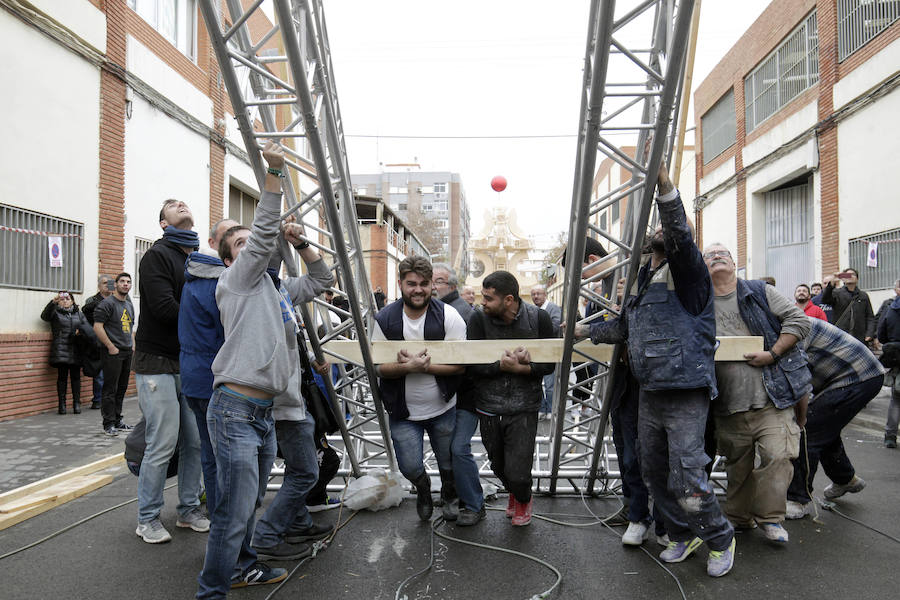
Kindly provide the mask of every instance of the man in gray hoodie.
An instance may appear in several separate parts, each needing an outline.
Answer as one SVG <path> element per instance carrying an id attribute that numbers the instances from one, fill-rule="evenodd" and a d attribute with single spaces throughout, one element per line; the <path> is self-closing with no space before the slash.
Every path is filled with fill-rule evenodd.
<path id="1" fill-rule="evenodd" d="M 203 570 L 200 575 L 197 598 L 225 598 L 229 588 L 277 582 L 287 577 L 285 569 L 274 569 L 257 561 L 257 554 L 250 544 L 254 529 L 254 512 L 261 504 L 276 448 L 275 419 L 302 422 L 309 420 L 300 393 L 300 369 L 297 342 L 298 325 L 292 305 L 312 299 L 332 283 L 331 272 L 314 249 L 301 239 L 302 228 L 293 223 L 284 228 L 285 239 L 297 248 L 310 273 L 304 277 L 279 280 L 276 274 L 267 272 L 270 257 L 275 251 L 280 227 L 281 185 L 284 150 L 277 144 L 269 141 L 262 153 L 269 167 L 251 230 L 239 225 L 228 230 L 220 241 L 219 254 L 227 268 L 221 273 L 215 294 L 224 331 L 224 342 L 213 363 L 214 391 L 209 406 L 207 423 L 217 462 L 218 494 Z"/>

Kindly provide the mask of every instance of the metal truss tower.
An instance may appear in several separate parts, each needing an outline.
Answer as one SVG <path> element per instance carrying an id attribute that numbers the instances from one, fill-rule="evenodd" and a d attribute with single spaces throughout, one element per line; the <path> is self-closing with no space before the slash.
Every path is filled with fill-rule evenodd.
<path id="1" fill-rule="evenodd" d="M 315 315 L 305 306 L 299 307 L 313 351 L 320 360 L 324 358 L 321 343 L 337 337 L 353 337 L 359 341 L 362 360 L 342 366 L 336 383 L 325 377 L 336 414 L 350 414 L 349 423 L 340 418 L 343 456 L 340 474 L 359 476 L 367 466 L 396 467 L 385 415 L 375 382 L 376 376 L 367 332 L 372 327 L 375 305 L 363 258 L 326 29 L 321 0 L 272 0 L 276 25 L 254 39 L 249 23 L 260 22 L 263 0 L 255 0 L 244 9 L 241 0 L 225 0 L 229 23 L 224 25 L 219 10 L 221 0 L 200 0 L 200 7 L 247 153 L 261 190 L 266 172 L 259 151 L 266 139 L 279 140 L 285 148 L 288 171 L 284 180 L 285 218 L 291 214 L 304 223 L 311 243 L 330 259 L 342 292 L 349 301 L 349 311 L 340 310 L 318 299 L 314 301 Z M 299 274 L 292 250 L 282 243 L 281 253 L 290 276 Z M 321 322 L 327 333 L 320 339 L 316 328 Z M 298 189 L 301 182 L 308 182 L 309 190 Z M 311 162 L 299 148 L 307 147 Z"/>
<path id="2" fill-rule="evenodd" d="M 611 298 L 605 297 L 598 284 L 609 276 L 614 283 L 624 276 L 629 290 L 640 263 L 641 249 L 651 214 L 658 170 L 663 159 L 671 158 L 694 0 L 644 0 L 618 11 L 616 0 L 592 0 L 590 7 L 571 216 L 568 240 L 563 309 L 569 323 L 574 323 L 581 299 L 603 308 L 579 322 L 587 323 L 606 314 L 616 314 L 614 284 Z M 613 382 L 609 364 L 615 364 L 625 349 L 620 345 L 614 349 L 611 363 L 599 363 L 587 378 L 570 385 L 570 376 L 586 358 L 573 348 L 573 326 L 566 327 L 564 356 L 557 371 L 555 407 L 551 429 L 549 464 L 551 494 L 557 490 L 558 480 L 570 478 L 567 473 L 587 473 L 588 491 L 592 493 L 598 477 L 619 475 L 610 468 L 606 433 Z M 593 189 L 598 153 L 631 174 L 631 178 L 614 189 L 595 196 Z M 607 258 L 583 268 L 582 261 L 587 236 L 607 242 L 611 250 Z M 619 230 L 610 222 L 604 225 L 594 216 L 621 201 L 626 201 L 625 222 Z M 585 407 L 584 416 L 569 417 L 566 409 L 567 401 Z M 637 148 L 633 155 L 620 149 L 624 144 Z M 583 274 L 603 266 L 601 271 L 583 279 Z"/>

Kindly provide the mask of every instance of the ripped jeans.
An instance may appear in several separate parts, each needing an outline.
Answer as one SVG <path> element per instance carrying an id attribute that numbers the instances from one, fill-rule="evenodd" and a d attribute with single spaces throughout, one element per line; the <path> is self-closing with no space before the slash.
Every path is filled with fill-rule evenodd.
<path id="1" fill-rule="evenodd" d="M 709 406 L 708 391 L 704 389 L 650 391 L 640 390 L 638 429 L 642 474 L 665 524 L 667 533 L 672 541 L 687 541 L 696 536 L 705 541 L 710 550 L 721 551 L 727 549 L 734 535 L 733 527 L 723 514 L 707 476 L 705 466 L 711 460 L 704 452 L 704 436 Z"/>

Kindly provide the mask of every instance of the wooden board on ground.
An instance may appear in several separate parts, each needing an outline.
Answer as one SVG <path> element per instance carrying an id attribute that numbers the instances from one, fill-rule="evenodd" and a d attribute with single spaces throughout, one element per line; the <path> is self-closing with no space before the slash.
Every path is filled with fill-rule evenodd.
<path id="1" fill-rule="evenodd" d="M 413 353 L 427 348 L 433 364 L 486 364 L 499 360 L 505 350 L 522 346 L 529 350 L 533 362 L 559 362 L 563 352 L 563 339 L 525 339 L 517 340 L 411 341 L 372 341 L 373 361 L 377 364 L 395 362 L 397 354 L 402 348 Z M 723 336 L 718 339 L 720 344 L 716 354 L 716 361 L 742 361 L 745 353 L 763 351 L 763 338 L 752 336 Z M 362 362 L 359 344 L 356 340 L 333 340 L 322 346 L 331 362 Z M 613 345 L 594 345 L 588 339 L 576 343 L 573 360 L 588 359 L 599 362 L 608 362 L 611 358 Z"/>
<path id="2" fill-rule="evenodd" d="M 109 483 L 114 479 L 110 474 L 95 474 L 93 475 L 80 475 L 64 480 L 34 492 L 32 496 L 28 496 L 0 505 L 0 531 L 20 522 L 49 510 L 64 503 L 84 495 Z"/>
<path id="3" fill-rule="evenodd" d="M 81 475 L 91 474 L 124 462 L 124 453 L 119 453 L 69 470 L 7 492 L 0 494 L 0 505 L 8 504 L 15 500 L 33 495 L 42 490 Z"/>

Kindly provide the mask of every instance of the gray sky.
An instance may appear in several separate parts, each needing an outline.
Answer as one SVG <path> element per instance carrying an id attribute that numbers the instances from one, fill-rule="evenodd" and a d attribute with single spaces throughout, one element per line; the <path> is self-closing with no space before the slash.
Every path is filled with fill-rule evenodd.
<path id="1" fill-rule="evenodd" d="M 325 12 L 351 170 L 354 174 L 379 172 L 379 164 L 419 162 L 423 169 L 460 172 L 470 206 L 473 234 L 479 233 L 484 210 L 499 199 L 489 186 L 493 175 L 505 175 L 509 184 L 501 199 L 516 208 L 519 224 L 527 233 L 546 236 L 568 228 L 573 180 L 583 61 L 589 3 L 585 0 L 567 0 L 551 3 L 528 0 L 479 2 L 467 0 L 450 2 L 344 0 L 326 3 Z M 694 79 L 695 88 L 767 5 L 769 0 L 706 0 L 703 4 Z M 568 135 L 573 137 L 526 139 L 426 139 L 432 136 L 548 136 Z M 638 2 L 620 0 L 617 15 Z M 425 136 L 418 139 L 396 139 L 388 136 Z"/>

